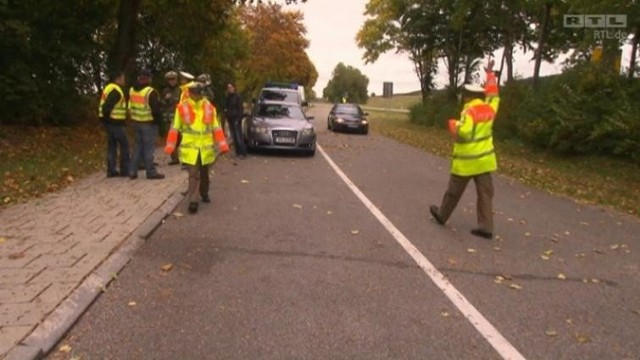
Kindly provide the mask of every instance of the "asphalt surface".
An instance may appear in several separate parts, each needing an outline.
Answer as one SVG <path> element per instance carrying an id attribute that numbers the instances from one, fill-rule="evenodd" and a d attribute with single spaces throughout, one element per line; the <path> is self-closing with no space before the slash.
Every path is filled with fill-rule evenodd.
<path id="1" fill-rule="evenodd" d="M 640 222 L 633 217 L 533 190 L 499 174 L 494 177 L 496 240 L 484 240 L 468 234 L 475 225 L 475 192 L 472 183 L 446 227 L 438 226 L 428 215 L 429 204 L 439 204 L 448 179 L 448 161 L 378 135 L 337 134 L 326 131 L 327 105 L 312 107 L 320 148 L 315 157 L 268 153 L 253 154 L 247 160 L 221 159 L 214 167 L 210 204 L 203 204 L 197 215 L 188 215 L 184 201 L 143 244 L 123 270 L 46 358 L 51 359 L 488 359 L 510 358 L 549 359 L 640 359 Z M 360 199 L 329 163 L 330 159 L 361 193 Z M 407 251 L 406 239 L 415 251 Z M 371 202 L 368 209 L 361 197 Z"/>

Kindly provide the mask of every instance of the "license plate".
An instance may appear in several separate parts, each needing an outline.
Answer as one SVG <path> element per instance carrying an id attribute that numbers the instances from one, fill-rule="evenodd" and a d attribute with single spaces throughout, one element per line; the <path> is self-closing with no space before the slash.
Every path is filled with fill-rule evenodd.
<path id="1" fill-rule="evenodd" d="M 294 144 L 296 140 L 295 138 L 289 137 L 275 137 L 274 141 L 277 143 Z"/>

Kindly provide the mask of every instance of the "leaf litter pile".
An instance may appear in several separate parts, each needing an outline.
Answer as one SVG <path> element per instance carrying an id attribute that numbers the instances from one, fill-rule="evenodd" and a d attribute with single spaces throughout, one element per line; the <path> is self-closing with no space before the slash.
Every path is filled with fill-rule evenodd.
<path id="1" fill-rule="evenodd" d="M 98 122 L 74 127 L 58 127 L 48 126 L 34 127 L 0 126 L 0 185 L 0 207 L 25 201 L 63 188 L 84 176 L 105 168 L 105 151 L 106 143 L 104 131 Z"/>

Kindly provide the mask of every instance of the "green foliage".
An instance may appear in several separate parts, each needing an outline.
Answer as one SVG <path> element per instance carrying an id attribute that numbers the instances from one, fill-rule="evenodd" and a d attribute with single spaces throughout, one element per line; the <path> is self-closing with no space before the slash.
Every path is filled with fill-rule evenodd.
<path id="1" fill-rule="evenodd" d="M 439 91 L 432 94 L 425 102 L 416 104 L 410 107 L 410 120 L 412 123 L 442 128 L 446 127 L 447 120 L 451 118 L 455 118 L 459 117 L 461 107 L 457 99 L 451 97 L 447 91 Z"/>
<path id="2" fill-rule="evenodd" d="M 637 93 L 640 88 L 637 80 L 630 81 L 597 65 L 584 64 L 574 68 L 555 78 L 541 91 L 527 97 L 518 110 L 518 131 L 522 138 L 536 145 L 542 146 L 559 153 L 612 155 L 635 159 L 640 159 L 640 119 L 636 116 L 640 110 L 640 105 Z"/>
<path id="3" fill-rule="evenodd" d="M 323 97 L 327 99 L 331 102 L 340 102 L 344 100 L 348 102 L 365 104 L 368 98 L 367 89 L 369 83 L 369 79 L 357 69 L 351 66 L 346 66 L 342 63 L 339 63 L 333 70 L 332 77 L 323 91 Z"/>

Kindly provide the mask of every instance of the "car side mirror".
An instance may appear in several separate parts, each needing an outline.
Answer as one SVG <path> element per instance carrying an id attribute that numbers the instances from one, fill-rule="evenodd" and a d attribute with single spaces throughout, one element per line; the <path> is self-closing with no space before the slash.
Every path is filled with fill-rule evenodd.
<path id="1" fill-rule="evenodd" d="M 310 104 L 306 101 L 303 101 L 301 105 L 304 107 L 308 107 L 309 105 Z"/>
<path id="2" fill-rule="evenodd" d="M 370 114 L 367 112 L 362 113 L 365 115 L 363 116 L 367 116 Z"/>

